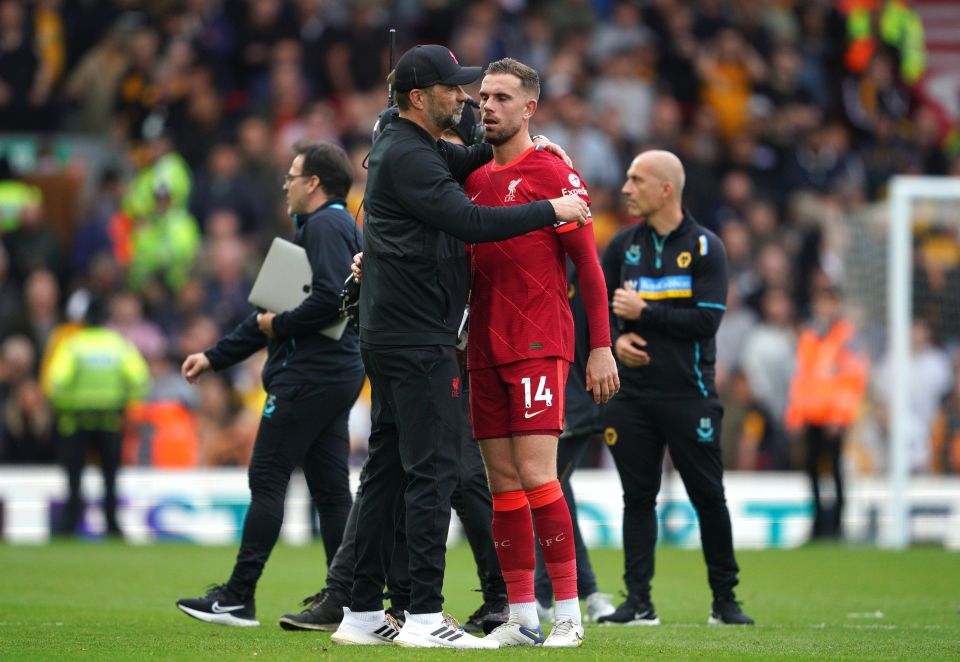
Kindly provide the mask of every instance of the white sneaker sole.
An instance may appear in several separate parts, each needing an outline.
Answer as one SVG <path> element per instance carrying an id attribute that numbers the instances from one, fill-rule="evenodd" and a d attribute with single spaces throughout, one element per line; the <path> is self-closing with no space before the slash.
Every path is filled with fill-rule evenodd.
<path id="1" fill-rule="evenodd" d="M 514 630 L 511 630 L 505 633 L 500 633 L 494 632 L 483 638 L 486 641 L 496 642 L 500 648 L 525 646 L 529 647 L 542 645 L 544 639 L 541 631 L 540 636 L 540 640 L 535 640 L 528 636 Z"/>
<path id="2" fill-rule="evenodd" d="M 714 617 L 712 616 L 708 618 L 708 625 L 727 626 L 745 626 L 750 624 L 742 623 L 726 623 L 720 618 Z"/>
<path id="3" fill-rule="evenodd" d="M 259 621 L 254 620 L 238 618 L 229 613 L 221 614 L 213 614 L 189 608 L 178 604 L 177 607 L 186 614 L 192 617 L 202 621 L 214 624 L 236 627 L 255 627 L 260 625 Z"/>
<path id="4" fill-rule="evenodd" d="M 542 646 L 544 648 L 577 648 L 583 646 L 583 640 L 584 639 L 580 638 L 575 641 L 552 642 L 548 639 Z"/>
<path id="5" fill-rule="evenodd" d="M 657 626 L 661 624 L 659 618 L 651 620 L 636 620 L 622 623 L 606 621 L 598 624 L 605 627 L 612 626 L 642 627 Z"/>
<path id="6" fill-rule="evenodd" d="M 470 637 L 472 640 L 469 645 L 458 644 L 459 638 L 457 641 L 449 642 L 441 640 L 432 640 L 417 636 L 412 636 L 404 637 L 403 631 L 394 639 L 393 643 L 398 646 L 408 648 L 446 648 L 462 650 L 494 650 L 499 648 L 499 643 L 495 642 L 487 642 L 467 634 L 462 637 Z M 477 646 L 473 642 L 485 642 Z"/>
<path id="7" fill-rule="evenodd" d="M 339 623 L 321 624 L 306 623 L 287 618 L 281 617 L 278 621 L 279 625 L 284 629 L 289 631 L 300 630 L 334 632 L 339 628 Z"/>
<path id="8" fill-rule="evenodd" d="M 391 645 L 393 642 L 376 635 L 350 627 L 344 628 L 342 625 L 331 637 L 331 642 L 341 645 Z"/>

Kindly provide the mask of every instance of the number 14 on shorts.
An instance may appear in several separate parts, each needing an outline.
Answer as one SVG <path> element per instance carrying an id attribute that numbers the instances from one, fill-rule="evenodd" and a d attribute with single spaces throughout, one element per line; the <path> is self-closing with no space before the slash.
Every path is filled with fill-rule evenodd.
<path id="1" fill-rule="evenodd" d="M 539 376 L 536 393 L 532 395 L 531 385 L 532 381 L 530 377 L 523 377 L 520 381 L 524 388 L 524 398 L 525 408 L 529 409 L 533 406 L 533 402 L 544 402 L 547 407 L 552 406 L 553 395 L 550 389 L 546 387 L 546 376 Z"/>

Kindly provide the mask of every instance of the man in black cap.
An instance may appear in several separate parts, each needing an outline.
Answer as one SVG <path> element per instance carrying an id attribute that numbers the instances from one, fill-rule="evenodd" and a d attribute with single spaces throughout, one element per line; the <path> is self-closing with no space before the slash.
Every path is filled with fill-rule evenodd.
<path id="1" fill-rule="evenodd" d="M 418 647 L 493 648 L 498 644 L 467 635 L 442 609 L 442 589 L 451 494 L 457 482 L 460 448 L 458 438 L 463 419 L 461 382 L 455 347 L 467 299 L 468 276 L 464 256 L 464 242 L 500 241 L 559 221 L 584 223 L 589 212 L 586 203 L 574 196 L 501 208 L 476 207 L 461 188 L 468 175 L 493 157 L 490 145 L 463 147 L 439 140 L 444 131 L 458 125 L 467 96 L 460 86 L 478 79 L 480 67 L 461 67 L 452 53 L 441 45 L 416 46 L 403 55 L 388 80 L 396 90 L 399 115 L 382 133 L 371 150 L 365 199 L 364 272 L 360 300 L 361 351 L 372 389 L 372 428 L 366 482 L 360 506 L 357 537 L 357 562 L 350 606 L 332 640 L 341 644 L 390 644 Z M 382 600 L 385 571 L 393 544 L 393 520 L 401 503 L 405 508 L 411 591 L 409 616 L 398 636 L 394 620 L 384 614 Z"/>

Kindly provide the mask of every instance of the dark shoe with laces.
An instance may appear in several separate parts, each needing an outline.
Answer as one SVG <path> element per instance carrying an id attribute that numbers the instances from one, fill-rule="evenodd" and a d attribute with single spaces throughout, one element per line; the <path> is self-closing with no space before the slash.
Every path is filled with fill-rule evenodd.
<path id="1" fill-rule="evenodd" d="M 495 598 L 485 601 L 468 619 L 463 627 L 467 633 L 481 633 L 488 634 L 501 625 L 507 622 L 509 618 L 509 606 L 506 596 L 496 596 Z"/>
<path id="2" fill-rule="evenodd" d="M 284 630 L 309 630 L 335 632 L 343 618 L 343 607 L 349 605 L 349 597 L 338 591 L 328 588 L 324 588 L 318 593 L 304 599 L 300 605 L 307 607 L 298 614 L 285 614 L 280 617 L 279 624 Z"/>
<path id="3" fill-rule="evenodd" d="M 179 609 L 188 615 L 205 622 L 238 627 L 245 627 L 260 626 L 255 617 L 255 602 L 253 598 L 245 601 L 227 588 L 226 584 L 210 586 L 207 593 L 203 596 L 196 598 L 186 598 L 178 600 L 176 604 Z"/>
<path id="4" fill-rule="evenodd" d="M 659 625 L 660 623 L 653 604 L 648 598 L 641 598 L 634 596 L 628 596 L 625 602 L 618 606 L 613 613 L 598 618 L 597 622 L 601 624 L 637 626 Z"/>
<path id="5" fill-rule="evenodd" d="M 713 625 L 754 625 L 754 620 L 744 613 L 741 608 L 739 602 L 732 598 L 714 600 L 708 624 Z"/>

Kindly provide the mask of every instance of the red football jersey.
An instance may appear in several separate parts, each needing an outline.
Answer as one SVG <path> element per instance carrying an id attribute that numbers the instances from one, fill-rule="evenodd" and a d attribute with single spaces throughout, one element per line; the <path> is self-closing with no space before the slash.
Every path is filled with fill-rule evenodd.
<path id="1" fill-rule="evenodd" d="M 561 233 L 580 229 L 575 222 L 540 229 L 505 241 L 475 244 L 471 249 L 471 289 L 468 352 L 468 364 L 471 369 L 488 368 L 529 358 L 560 357 L 572 362 L 574 358 L 574 327 L 567 294 L 566 253 L 560 239 Z M 590 204 L 588 193 L 578 174 L 557 157 L 534 146 L 509 163 L 499 167 L 492 161 L 471 174 L 465 184 L 466 194 L 480 206 L 506 206 L 576 194 Z"/>

